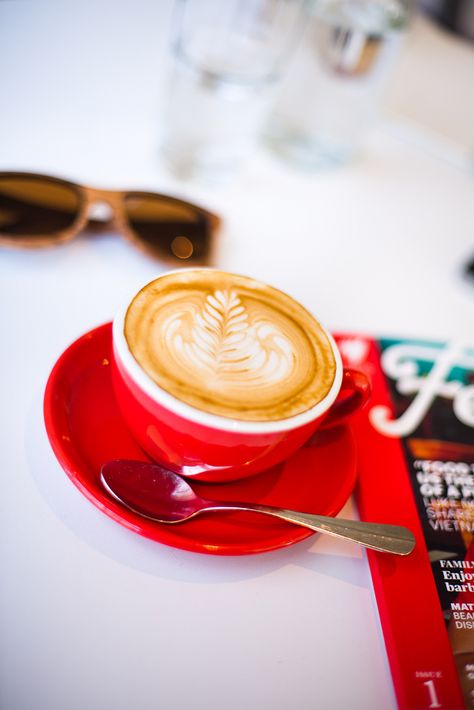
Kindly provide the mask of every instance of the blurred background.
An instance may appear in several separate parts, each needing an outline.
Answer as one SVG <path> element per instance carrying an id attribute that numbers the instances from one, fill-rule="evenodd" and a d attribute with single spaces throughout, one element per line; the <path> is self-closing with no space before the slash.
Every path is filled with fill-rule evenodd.
<path id="1" fill-rule="evenodd" d="M 87 0 L 79 5 L 48 0 L 1 0 L 0 5 L 0 56 L 4 70 L 1 77 L 2 110 L 1 114 L 0 159 L 5 163 L 63 167 L 72 154 L 76 172 L 102 160 L 107 174 L 112 163 L 118 167 L 127 161 L 127 178 L 136 165 L 141 176 L 144 165 L 151 164 L 159 171 L 158 149 L 167 96 L 166 86 L 172 59 L 172 0 L 145 0 L 95 3 Z M 472 156 L 474 107 L 472 80 L 474 52 L 471 42 L 474 9 L 472 0 L 444 2 L 433 0 L 407 4 L 413 13 L 407 37 L 384 88 L 384 107 L 390 115 L 411 120 L 418 127 Z M 291 53 L 282 72 L 287 72 L 293 58 Z M 203 8 L 217 3 L 195 0 Z M 319 3 L 293 3 L 312 7 Z M 21 136 L 21 145 L 12 139 Z M 308 98 L 312 90 L 308 79 Z"/>
<path id="2" fill-rule="evenodd" d="M 335 328 L 446 336 L 463 331 L 472 296 L 466 275 L 472 247 L 472 184 L 474 145 L 474 90 L 473 2 L 423 2 L 341 0 L 215 3 L 210 0 L 147 0 L 68 3 L 51 0 L 0 0 L 0 169 L 40 171 L 99 187 L 158 190 L 196 201 L 224 218 L 216 265 L 270 280 L 323 313 L 322 318 Z M 90 238 L 85 234 L 66 247 L 46 253 L 0 252 L 0 267 L 5 289 L 15 269 L 31 268 L 30 278 L 38 278 L 38 268 L 55 277 L 79 254 L 90 262 L 89 295 L 97 310 L 97 320 L 109 318 L 128 278 L 131 288 L 161 269 L 113 234 Z M 103 274 L 111 278 L 109 299 L 99 289 Z M 245 33 L 261 42 L 257 47 L 241 40 Z M 422 292 L 430 292 L 430 303 L 423 302 Z"/>

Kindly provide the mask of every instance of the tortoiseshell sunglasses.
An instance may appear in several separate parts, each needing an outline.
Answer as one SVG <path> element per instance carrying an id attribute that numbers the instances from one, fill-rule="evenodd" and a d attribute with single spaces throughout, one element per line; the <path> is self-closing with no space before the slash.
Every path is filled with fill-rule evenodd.
<path id="1" fill-rule="evenodd" d="M 0 244 L 18 247 L 46 247 L 71 240 L 87 226 L 117 229 L 131 242 L 153 256 L 166 260 L 178 260 L 204 264 L 210 262 L 215 233 L 221 222 L 220 218 L 195 204 L 169 196 L 151 192 L 102 190 L 76 184 L 59 178 L 32 173 L 14 172 L 0 172 Z"/>

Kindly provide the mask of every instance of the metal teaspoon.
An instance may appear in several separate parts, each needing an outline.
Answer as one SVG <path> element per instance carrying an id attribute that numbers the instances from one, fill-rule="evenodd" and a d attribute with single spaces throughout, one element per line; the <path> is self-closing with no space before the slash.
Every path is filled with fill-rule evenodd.
<path id="1" fill-rule="evenodd" d="M 173 524 L 184 522 L 204 511 L 233 510 L 253 511 L 270 515 L 315 531 L 350 540 L 372 549 L 399 555 L 409 555 L 415 547 L 415 538 L 412 532 L 405 527 L 340 519 L 252 503 L 213 501 L 205 499 L 196 494 L 189 483 L 179 475 L 157 464 L 127 460 L 112 460 L 103 465 L 101 469 L 101 481 L 108 492 L 128 508 L 140 515 L 160 523 Z"/>

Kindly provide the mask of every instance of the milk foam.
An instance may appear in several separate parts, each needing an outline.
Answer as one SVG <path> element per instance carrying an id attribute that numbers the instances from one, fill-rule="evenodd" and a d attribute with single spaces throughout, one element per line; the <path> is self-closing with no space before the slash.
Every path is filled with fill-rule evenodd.
<path id="1" fill-rule="evenodd" d="M 211 270 L 190 270 L 167 275 L 151 283 L 137 295 L 128 310 L 125 322 L 125 335 L 132 354 L 144 370 L 159 386 L 182 401 L 209 412 L 238 419 L 261 421 L 282 419 L 304 411 L 318 402 L 328 393 L 334 378 L 335 364 L 332 349 L 322 329 L 312 316 L 288 296 L 251 279 Z"/>
<path id="2" fill-rule="evenodd" d="M 164 342 L 168 351 L 175 358 L 177 365 L 186 371 L 217 379 L 225 391 L 228 386 L 240 388 L 276 383 L 290 375 L 296 358 L 292 344 L 275 325 L 256 314 L 253 320 L 235 291 L 224 289 L 206 295 L 203 303 L 184 303 L 162 323 Z M 188 324 L 187 314 L 192 311 L 191 328 Z"/>

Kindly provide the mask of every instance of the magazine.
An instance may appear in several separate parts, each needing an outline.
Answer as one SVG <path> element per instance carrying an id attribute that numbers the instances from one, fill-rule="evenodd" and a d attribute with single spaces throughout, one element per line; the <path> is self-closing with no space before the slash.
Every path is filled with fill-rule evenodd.
<path id="1" fill-rule="evenodd" d="M 400 558 L 368 551 L 375 594 L 399 707 L 412 710 L 439 708 L 452 710 L 474 707 L 474 344 L 459 342 L 444 343 L 415 340 L 376 339 L 355 335 L 339 335 L 337 340 L 345 365 L 363 370 L 371 377 L 373 390 L 371 402 L 353 421 L 358 442 L 359 472 L 357 499 L 361 520 L 407 525 L 415 534 L 418 543 L 410 557 Z"/>

